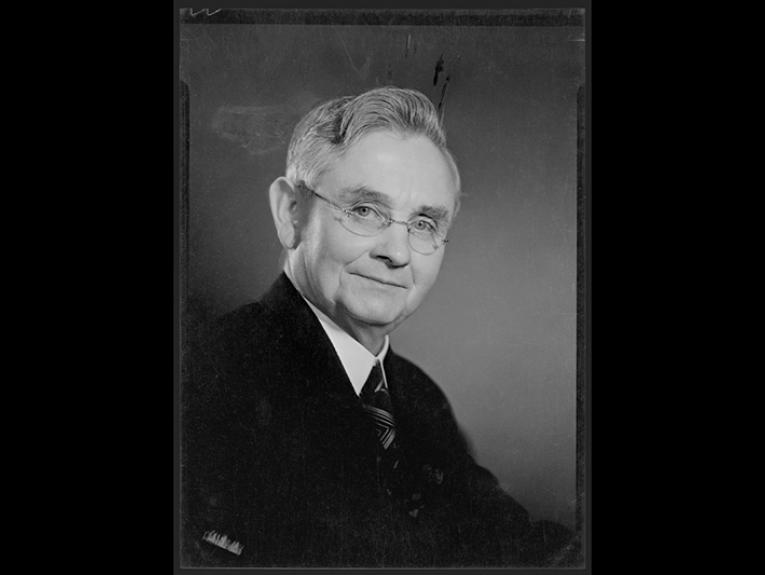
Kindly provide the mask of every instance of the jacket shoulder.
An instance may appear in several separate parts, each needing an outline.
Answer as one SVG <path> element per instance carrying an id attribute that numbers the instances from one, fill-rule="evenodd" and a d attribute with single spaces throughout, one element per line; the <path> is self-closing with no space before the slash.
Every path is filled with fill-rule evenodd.
<path id="1" fill-rule="evenodd" d="M 204 332 L 203 337 L 207 344 L 216 346 L 216 350 L 222 351 L 233 347 L 237 344 L 249 341 L 254 337 L 264 337 L 266 330 L 265 321 L 268 317 L 268 310 L 259 300 L 241 306 L 217 318 Z"/>

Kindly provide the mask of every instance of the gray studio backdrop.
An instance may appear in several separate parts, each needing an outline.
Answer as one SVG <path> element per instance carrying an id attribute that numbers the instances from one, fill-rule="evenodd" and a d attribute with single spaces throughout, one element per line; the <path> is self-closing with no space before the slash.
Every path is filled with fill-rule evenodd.
<path id="1" fill-rule="evenodd" d="M 180 24 L 180 77 L 188 113 L 188 186 L 185 245 L 187 329 L 260 296 L 278 275 L 280 251 L 268 206 L 267 191 L 272 180 L 283 174 L 288 140 L 298 117 L 319 101 L 387 84 L 421 90 L 442 108 L 449 144 L 461 169 L 464 194 L 462 208 L 453 229 L 439 280 L 421 308 L 392 335 L 392 346 L 430 374 L 446 392 L 480 463 L 494 471 L 504 488 L 529 510 L 533 518 L 548 518 L 574 527 L 576 490 L 577 92 L 584 83 L 584 32 L 582 26 L 511 26 L 203 24 Z"/>

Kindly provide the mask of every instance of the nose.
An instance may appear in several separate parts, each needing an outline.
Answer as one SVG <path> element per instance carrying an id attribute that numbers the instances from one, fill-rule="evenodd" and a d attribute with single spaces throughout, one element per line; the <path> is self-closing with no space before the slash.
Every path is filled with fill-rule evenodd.
<path id="1" fill-rule="evenodd" d="M 406 266 L 410 262 L 411 254 L 411 248 L 409 242 L 407 225 L 397 222 L 393 222 L 377 237 L 377 241 L 372 250 L 371 255 L 375 258 L 384 261 L 388 267 L 394 267 L 394 268 Z"/>

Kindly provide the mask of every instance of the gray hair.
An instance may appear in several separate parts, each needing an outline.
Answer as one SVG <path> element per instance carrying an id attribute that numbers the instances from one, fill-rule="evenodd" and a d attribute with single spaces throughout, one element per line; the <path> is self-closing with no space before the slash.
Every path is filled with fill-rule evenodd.
<path id="1" fill-rule="evenodd" d="M 387 86 L 370 90 L 357 96 L 347 96 L 331 100 L 315 107 L 302 118 L 295 128 L 288 149 L 286 172 L 287 178 L 296 183 L 303 182 L 310 187 L 316 186 L 316 181 L 332 161 L 340 157 L 354 142 L 373 130 L 389 130 L 402 135 L 424 135 L 443 153 L 452 170 L 459 195 L 461 181 L 456 162 L 446 146 L 446 138 L 442 123 L 432 102 L 420 91 Z"/>

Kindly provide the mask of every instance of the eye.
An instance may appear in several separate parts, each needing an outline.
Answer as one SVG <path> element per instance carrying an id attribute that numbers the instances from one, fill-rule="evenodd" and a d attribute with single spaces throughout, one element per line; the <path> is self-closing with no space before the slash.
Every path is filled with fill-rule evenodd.
<path id="1" fill-rule="evenodd" d="M 433 233 L 437 232 L 438 228 L 437 224 L 433 221 L 429 219 L 425 218 L 418 218 L 412 222 L 411 227 L 414 231 L 420 232 L 424 232 Z"/>
<path id="2" fill-rule="evenodd" d="M 371 206 L 367 205 L 359 205 L 349 209 L 353 215 L 363 219 L 382 219 L 381 213 Z"/>

